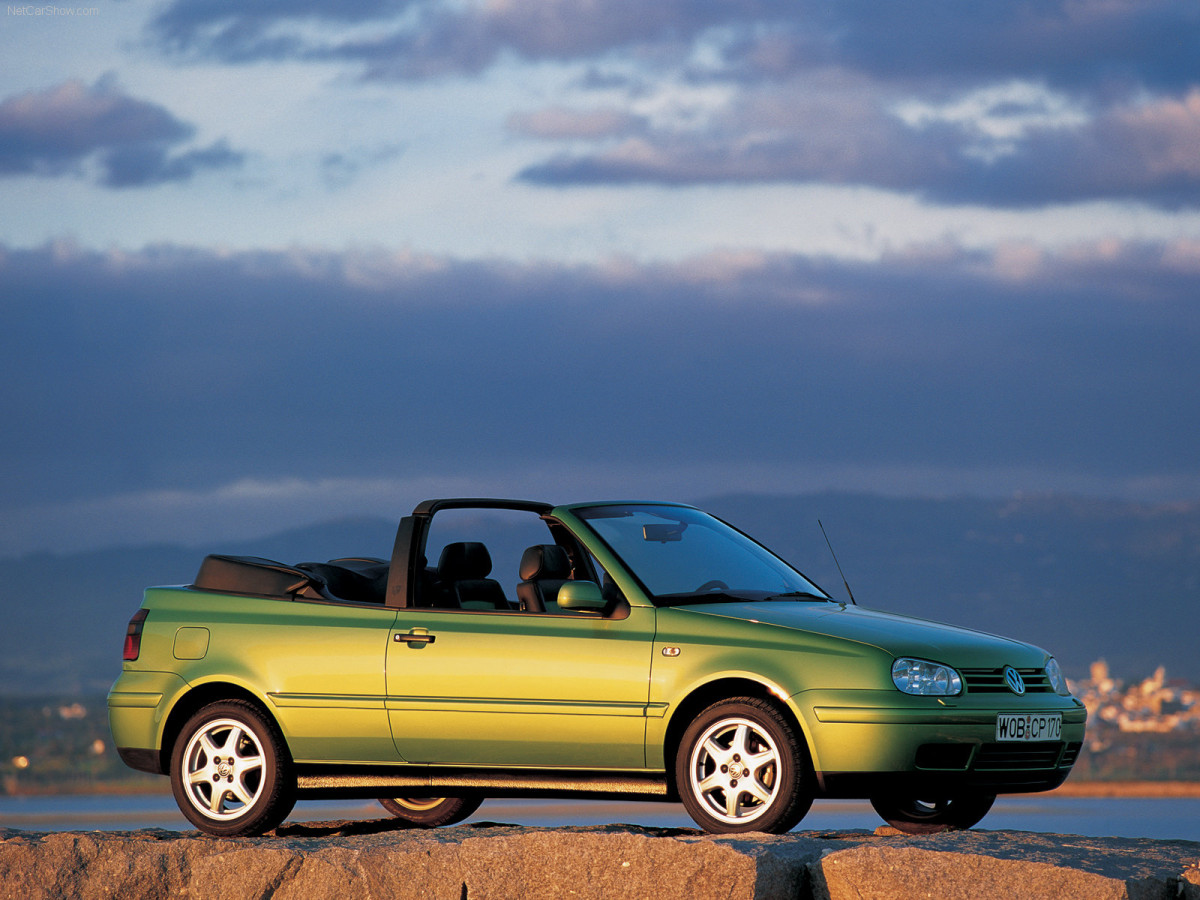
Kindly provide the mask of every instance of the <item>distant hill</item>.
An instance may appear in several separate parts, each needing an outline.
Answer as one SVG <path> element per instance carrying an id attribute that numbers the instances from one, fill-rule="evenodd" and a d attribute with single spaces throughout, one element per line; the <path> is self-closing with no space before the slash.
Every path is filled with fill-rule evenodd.
<path id="1" fill-rule="evenodd" d="M 973 627 L 1031 641 L 1055 652 L 1071 676 L 1083 677 L 1090 661 L 1103 656 L 1117 677 L 1141 678 L 1163 663 L 1169 675 L 1200 684 L 1200 503 L 1153 505 L 1052 496 L 1004 500 L 883 498 L 878 496 L 831 493 L 792 497 L 726 495 L 696 503 L 754 535 L 839 598 L 846 595 L 817 525 L 821 518 L 859 604 Z M 224 542 L 200 549 L 159 545 L 74 554 L 37 554 L 4 560 L 0 602 L 6 620 L 0 632 L 0 694 L 93 692 L 106 690 L 119 671 L 122 635 L 146 585 L 190 582 L 205 552 L 259 555 L 290 562 L 354 555 L 390 556 L 396 522 L 356 518 L 280 533 L 257 540 Z"/>

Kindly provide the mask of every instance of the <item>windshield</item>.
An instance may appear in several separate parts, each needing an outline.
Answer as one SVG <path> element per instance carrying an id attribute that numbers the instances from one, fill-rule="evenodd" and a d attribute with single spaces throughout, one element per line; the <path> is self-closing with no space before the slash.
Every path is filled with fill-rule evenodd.
<path id="1" fill-rule="evenodd" d="M 791 599 L 828 600 L 828 595 L 762 546 L 722 522 L 698 510 L 683 507 L 631 504 L 580 508 L 573 510 L 622 560 L 655 602 L 670 604 L 738 600 Z"/>

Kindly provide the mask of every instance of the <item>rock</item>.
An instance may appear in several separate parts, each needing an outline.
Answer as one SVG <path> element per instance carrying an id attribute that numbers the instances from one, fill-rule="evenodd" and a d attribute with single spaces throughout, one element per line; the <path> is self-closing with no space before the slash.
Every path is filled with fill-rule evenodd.
<path id="1" fill-rule="evenodd" d="M 1185 900 L 1200 900 L 1200 862 L 1191 862 L 1184 870 L 1180 877 L 1180 891 L 1179 896 Z"/>
<path id="2" fill-rule="evenodd" d="M 1179 874 L 1188 843 L 1001 832 L 969 831 L 880 844 L 860 846 L 826 855 L 814 880 L 814 896 L 824 898 L 900 898 L 933 897 L 945 900 L 986 896 L 1055 900 L 1071 897 L 1105 900 L 1124 898 L 1175 898 L 1179 890 Z"/>
<path id="3" fill-rule="evenodd" d="M 484 823 L 434 830 L 406 829 L 394 819 L 369 822 L 288 824 L 267 837 L 223 840 L 155 829 L 126 833 L 76 832 L 44 834 L 0 828 L 0 896 L 33 900 L 146 898 L 320 900 L 399 898 L 662 898 L 902 898 L 1059 898 L 1200 899 L 1200 870 L 1186 868 L 1200 860 L 1200 843 L 981 831 L 914 836 L 853 832 L 715 836 L 688 829 L 657 829 L 623 825 L 546 829 Z"/>

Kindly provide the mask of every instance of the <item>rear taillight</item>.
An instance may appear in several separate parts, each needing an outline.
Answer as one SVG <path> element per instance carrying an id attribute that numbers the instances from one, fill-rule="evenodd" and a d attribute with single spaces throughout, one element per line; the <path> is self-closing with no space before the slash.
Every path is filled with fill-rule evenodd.
<path id="1" fill-rule="evenodd" d="M 140 648 L 143 625 L 148 613 L 147 609 L 139 609 L 133 616 L 129 622 L 125 638 L 123 652 L 123 661 L 136 661 L 140 654 Z"/>

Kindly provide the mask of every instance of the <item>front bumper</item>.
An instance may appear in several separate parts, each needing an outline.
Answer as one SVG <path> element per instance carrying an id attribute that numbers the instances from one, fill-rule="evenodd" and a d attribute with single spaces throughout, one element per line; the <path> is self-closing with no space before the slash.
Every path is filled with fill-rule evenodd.
<path id="1" fill-rule="evenodd" d="M 910 771 L 884 773 L 856 771 L 817 771 L 816 776 L 820 796 L 831 798 L 859 798 L 893 794 L 934 797 L 963 792 L 995 794 L 1052 791 L 1067 779 L 1082 746 L 1082 741 L 1056 741 L 1024 745 L 1023 749 L 1031 759 L 1019 759 L 1003 756 L 1008 745 L 995 743 L 965 744 L 963 757 L 969 761 L 958 768 L 916 768 Z M 935 747 L 940 750 L 953 745 L 933 744 L 921 748 Z"/>
<path id="2" fill-rule="evenodd" d="M 946 698 L 900 697 L 894 692 L 832 692 L 820 697 L 792 697 L 809 701 L 794 706 L 805 722 L 819 793 L 827 797 L 866 797 L 892 792 L 953 792 L 1018 793 L 1050 790 L 1065 782 L 1083 745 L 1087 712 L 1076 699 L 1052 694 Z M 1035 714 L 1056 713 L 1062 716 L 1061 737 L 1052 741 L 997 741 L 997 717 L 1007 713 Z"/>

